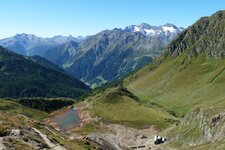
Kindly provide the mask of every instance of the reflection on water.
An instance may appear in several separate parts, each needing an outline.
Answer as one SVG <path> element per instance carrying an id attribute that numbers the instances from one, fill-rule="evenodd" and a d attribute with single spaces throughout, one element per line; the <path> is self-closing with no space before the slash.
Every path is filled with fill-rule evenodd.
<path id="1" fill-rule="evenodd" d="M 60 114 L 53 117 L 53 120 L 58 123 L 59 127 L 64 130 L 71 128 L 72 128 L 78 125 L 80 121 L 77 111 L 74 107 L 73 109 L 68 110 Z"/>

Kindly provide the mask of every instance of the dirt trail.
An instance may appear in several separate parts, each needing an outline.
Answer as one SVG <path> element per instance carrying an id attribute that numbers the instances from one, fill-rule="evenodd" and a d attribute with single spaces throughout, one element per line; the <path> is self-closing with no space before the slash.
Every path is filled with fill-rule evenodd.
<path id="1" fill-rule="evenodd" d="M 50 146 L 51 150 L 67 150 L 61 146 L 61 145 L 53 143 L 48 139 L 47 135 L 46 135 L 42 133 L 38 130 L 35 128 L 33 128 L 35 132 L 37 132 L 42 138 L 48 146 L 49 148 Z"/>

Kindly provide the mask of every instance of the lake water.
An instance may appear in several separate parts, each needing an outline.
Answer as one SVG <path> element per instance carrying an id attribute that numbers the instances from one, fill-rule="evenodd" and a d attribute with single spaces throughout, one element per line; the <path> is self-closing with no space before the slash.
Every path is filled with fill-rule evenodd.
<path id="1" fill-rule="evenodd" d="M 63 130 L 64 130 L 75 127 L 80 123 L 80 120 L 76 109 L 74 108 L 72 109 L 71 109 L 60 114 L 53 117 L 53 120 L 58 123 L 59 127 Z"/>

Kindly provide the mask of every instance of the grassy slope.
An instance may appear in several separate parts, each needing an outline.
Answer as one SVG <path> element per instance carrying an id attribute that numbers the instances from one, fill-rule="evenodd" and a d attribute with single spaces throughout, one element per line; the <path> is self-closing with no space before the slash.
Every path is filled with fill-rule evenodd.
<path id="1" fill-rule="evenodd" d="M 149 71 L 152 65 L 147 66 L 132 76 L 125 80 L 126 87 L 141 99 L 141 100 L 156 104 L 166 109 L 175 113 L 180 116 L 184 116 L 187 111 L 200 104 L 203 104 L 209 102 L 215 102 L 225 97 L 225 88 L 224 84 L 225 80 L 224 72 L 225 68 L 225 60 L 220 59 L 216 58 L 208 58 L 204 55 L 200 55 L 195 58 L 186 59 L 183 55 L 176 58 L 169 58 L 155 69 L 153 71 Z"/>
<path id="2" fill-rule="evenodd" d="M 140 128 L 144 127 L 148 127 L 150 125 L 156 125 L 162 128 L 164 128 L 173 122 L 172 120 L 175 120 L 175 118 L 171 116 L 170 116 L 166 113 L 152 107 L 147 106 L 138 102 L 135 98 L 131 96 L 127 93 L 121 92 L 120 89 L 116 88 L 109 88 L 103 92 L 100 92 L 95 95 L 89 97 L 89 102 L 91 106 L 91 110 L 92 115 L 98 116 L 103 119 L 103 121 L 114 123 L 121 123 L 130 126 Z"/>
<path id="3" fill-rule="evenodd" d="M 163 108 L 179 116 L 185 116 L 180 125 L 170 130 L 164 132 L 170 139 L 174 139 L 171 146 L 182 148 L 183 147 L 188 149 L 190 145 L 194 146 L 202 143 L 202 145 L 192 148 L 199 149 L 203 149 L 208 146 L 209 147 L 217 144 L 218 142 L 223 149 L 225 142 L 224 140 L 211 143 L 204 143 L 211 140 L 207 134 L 207 129 L 210 129 L 214 140 L 219 133 L 219 131 L 224 132 L 223 128 L 225 124 L 224 122 L 220 122 L 215 127 L 211 125 L 212 118 L 225 110 L 225 88 L 224 84 L 225 80 L 225 60 L 217 58 L 208 58 L 204 55 L 199 55 L 196 57 L 187 59 L 182 55 L 175 58 L 169 58 L 152 70 L 149 68 L 154 68 L 154 63 L 145 67 L 125 80 L 124 83 L 128 89 L 138 96 L 143 102 L 154 104 Z M 223 139 L 223 134 L 219 136 Z"/>
<path id="4" fill-rule="evenodd" d="M 46 117 L 47 119 L 48 113 L 46 112 L 35 109 L 31 109 L 33 108 L 26 107 L 16 102 L 12 102 L 14 101 L 0 99 L 0 110 L 3 111 L 14 114 L 21 114 L 31 118 L 33 118 L 40 121 L 44 120 Z"/>
<path id="5" fill-rule="evenodd" d="M 213 143 L 208 143 L 204 144 L 194 147 L 192 147 L 192 150 L 224 150 L 225 145 L 225 141 L 224 140 L 222 141 L 217 141 Z"/>

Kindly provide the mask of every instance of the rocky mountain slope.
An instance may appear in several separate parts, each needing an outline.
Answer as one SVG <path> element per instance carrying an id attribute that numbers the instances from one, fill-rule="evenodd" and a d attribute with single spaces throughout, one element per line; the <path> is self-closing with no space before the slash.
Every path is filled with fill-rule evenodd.
<path id="1" fill-rule="evenodd" d="M 63 66 L 66 62 L 73 54 L 75 51 L 75 47 L 76 49 L 78 47 L 78 43 L 74 41 L 69 41 L 59 46 L 54 48 L 55 49 L 47 50 L 44 57 L 52 62 L 53 62 L 58 65 L 61 66 Z"/>
<path id="2" fill-rule="evenodd" d="M 24 34 L 19 34 L 15 35 L 15 36 L 0 40 L 0 45 L 9 49 L 19 54 L 30 56 L 37 55 L 42 56 L 45 52 L 47 50 L 62 44 L 67 42 L 71 40 L 79 42 L 80 41 L 84 39 L 81 37 L 76 38 L 71 36 L 55 36 L 51 38 L 46 38 L 38 37 L 32 34 L 28 34 L 22 33 Z"/>
<path id="3" fill-rule="evenodd" d="M 90 88 L 80 81 L 66 74 L 59 68 L 52 64 L 48 61 L 44 61 L 39 59 L 37 64 L 37 59 L 34 59 L 34 57 L 25 57 L 21 55 L 17 54 L 2 47 L 0 47 L 0 97 L 37 97 L 35 96 L 42 97 L 76 97 L 86 93 Z"/>
<path id="4" fill-rule="evenodd" d="M 45 53 L 45 57 L 51 61 L 63 67 L 67 71 L 72 74 L 76 77 L 88 83 L 94 87 L 103 83 L 117 79 L 132 71 L 141 67 L 150 62 L 161 53 L 165 46 L 178 34 L 183 30 L 183 28 L 179 28 L 174 25 L 170 24 L 166 24 L 162 26 L 151 26 L 147 24 L 143 23 L 143 24 L 136 26 L 135 25 L 129 26 L 124 29 L 120 29 L 116 28 L 112 30 L 105 30 L 95 35 L 87 37 L 87 38 L 79 43 L 73 42 L 69 42 L 58 47 L 50 50 Z"/>
<path id="5" fill-rule="evenodd" d="M 212 17 L 203 17 L 199 19 L 196 23 L 191 26 L 186 30 L 175 40 L 170 44 L 167 51 L 166 52 L 167 55 L 176 55 L 176 56 L 184 52 L 190 56 L 192 56 L 200 53 L 204 53 L 209 56 L 222 57 L 224 56 L 225 50 L 225 43 L 224 45 L 225 36 L 224 32 L 225 26 L 225 18 L 224 11 L 220 11 L 210 16 Z"/>

